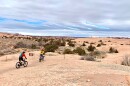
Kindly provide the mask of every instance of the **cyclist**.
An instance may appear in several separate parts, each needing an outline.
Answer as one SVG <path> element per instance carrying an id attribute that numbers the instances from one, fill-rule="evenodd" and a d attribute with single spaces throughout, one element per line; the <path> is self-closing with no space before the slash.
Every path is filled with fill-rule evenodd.
<path id="1" fill-rule="evenodd" d="M 44 57 L 45 53 L 45 49 L 43 47 L 40 52 L 40 59 L 38 60 L 43 60 L 44 62 L 44 58 L 45 56 Z"/>
<path id="2" fill-rule="evenodd" d="M 26 54 L 25 56 L 25 51 L 24 51 L 20 54 L 19 59 L 20 63 L 22 60 L 24 62 L 25 61 L 24 58 L 27 59 Z"/>

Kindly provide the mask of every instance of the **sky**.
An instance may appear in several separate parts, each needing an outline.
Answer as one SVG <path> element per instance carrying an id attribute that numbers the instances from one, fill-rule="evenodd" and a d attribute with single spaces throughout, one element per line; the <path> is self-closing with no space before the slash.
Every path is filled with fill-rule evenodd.
<path id="1" fill-rule="evenodd" d="M 130 30 L 130 9 L 129 11 L 130 5 L 130 0 L 79 0 L 0 0 L 0 32 L 18 33 L 26 35 L 30 35 L 51 36 L 84 36 L 82 37 L 91 36 L 105 36 L 103 35 L 110 36 L 126 36 L 129 34 Z"/>

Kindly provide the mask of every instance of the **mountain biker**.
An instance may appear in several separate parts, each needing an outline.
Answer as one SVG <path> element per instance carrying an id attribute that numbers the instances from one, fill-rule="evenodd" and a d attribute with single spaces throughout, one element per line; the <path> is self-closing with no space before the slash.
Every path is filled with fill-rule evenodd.
<path id="1" fill-rule="evenodd" d="M 41 58 L 44 62 L 44 58 L 45 56 L 44 57 L 45 53 L 45 49 L 43 47 L 40 52 L 40 60 Z"/>
<path id="2" fill-rule="evenodd" d="M 22 60 L 24 62 L 25 61 L 24 58 L 27 59 L 26 54 L 25 56 L 25 51 L 24 51 L 20 54 L 19 59 L 20 63 Z"/>

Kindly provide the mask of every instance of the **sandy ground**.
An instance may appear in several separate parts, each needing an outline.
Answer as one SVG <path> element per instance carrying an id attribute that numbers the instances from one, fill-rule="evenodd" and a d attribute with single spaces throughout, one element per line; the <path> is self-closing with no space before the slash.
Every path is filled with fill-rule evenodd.
<path id="1" fill-rule="evenodd" d="M 65 55 L 65 59 L 64 60 L 64 55 L 62 55 L 54 53 L 48 53 L 45 58 L 45 61 L 40 63 L 41 62 L 38 62 L 39 55 L 39 51 L 31 52 L 35 54 L 33 57 L 27 55 L 28 59 L 29 64 L 27 68 L 21 67 L 20 69 L 16 69 L 15 66 L 15 65 L 18 60 L 18 58 L 19 54 L 8 55 L 6 56 L 0 57 L 0 86 L 130 86 L 130 67 L 120 65 L 120 63 L 124 55 L 129 54 L 130 49 L 130 45 L 125 45 L 129 43 L 130 43 L 130 40 L 122 39 L 117 40 L 113 39 L 103 39 L 101 40 L 106 41 L 110 40 L 113 42 L 107 43 L 109 42 L 104 42 L 108 45 L 107 46 L 103 46 L 99 48 L 99 50 L 103 50 L 103 49 L 107 51 L 108 50 L 110 46 L 116 47 L 119 51 L 121 53 L 115 54 L 107 54 L 107 57 L 103 59 L 101 59 L 101 62 L 95 62 L 80 60 L 80 56 L 76 55 Z M 75 41 L 80 41 L 79 43 L 83 42 L 84 40 L 87 41 L 93 41 L 97 43 L 98 45 L 98 41 L 99 39 L 92 38 L 90 39 L 78 39 Z M 126 44 L 124 45 L 120 45 L 121 43 Z M 28 55 L 30 53 L 25 53 Z M 6 60 L 7 57 L 7 62 Z"/>
<path id="2" fill-rule="evenodd" d="M 104 62 L 94 62 L 79 60 L 80 56 L 76 55 L 65 55 L 65 59 L 64 60 L 64 55 L 54 54 L 47 54 L 44 62 L 39 63 L 38 60 L 39 55 L 37 54 L 40 52 L 36 51 L 35 52 L 34 51 L 35 55 L 34 57 L 29 57 L 28 55 L 28 60 L 29 64 L 27 68 L 21 67 L 20 69 L 16 69 L 15 66 L 15 64 L 18 60 L 17 56 L 19 54 L 9 55 L 7 57 L 8 60 L 6 62 L 5 56 L 1 57 L 0 60 L 0 86 L 129 86 L 130 84 L 130 68 L 125 66 L 122 66 L 118 64 L 111 64 Z"/>

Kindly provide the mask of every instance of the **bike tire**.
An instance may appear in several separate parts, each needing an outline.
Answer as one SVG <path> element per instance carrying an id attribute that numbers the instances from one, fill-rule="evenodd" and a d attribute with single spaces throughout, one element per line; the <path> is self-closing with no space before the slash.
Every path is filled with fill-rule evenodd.
<path id="1" fill-rule="evenodd" d="M 39 59 L 39 62 L 41 62 L 41 59 Z"/>
<path id="2" fill-rule="evenodd" d="M 16 68 L 19 69 L 21 65 L 20 66 L 20 62 L 17 62 L 16 64 Z"/>
<path id="3" fill-rule="evenodd" d="M 25 61 L 23 66 L 26 67 L 28 66 L 28 62 L 26 61 Z"/>

